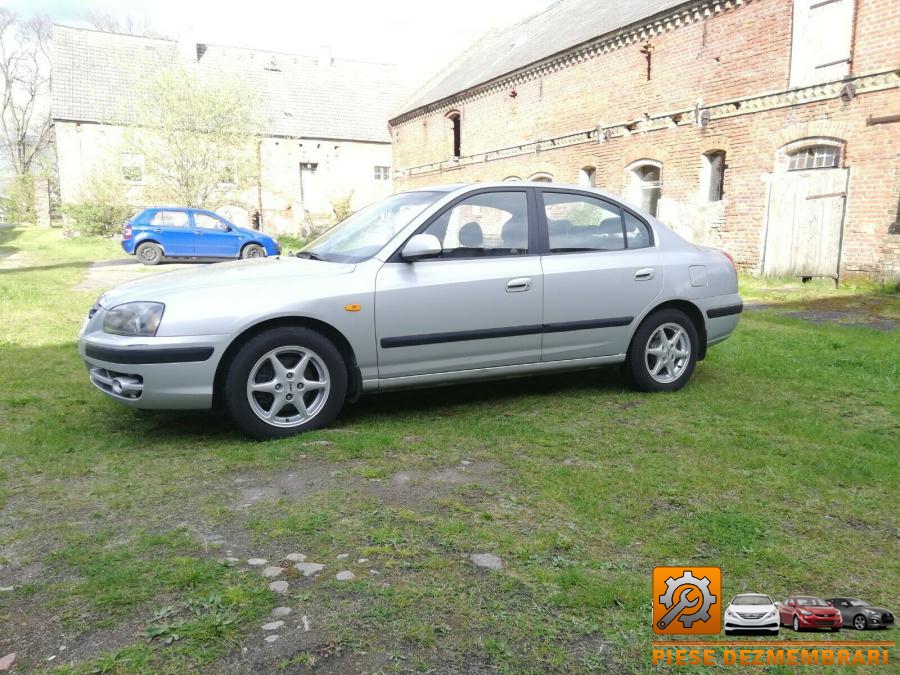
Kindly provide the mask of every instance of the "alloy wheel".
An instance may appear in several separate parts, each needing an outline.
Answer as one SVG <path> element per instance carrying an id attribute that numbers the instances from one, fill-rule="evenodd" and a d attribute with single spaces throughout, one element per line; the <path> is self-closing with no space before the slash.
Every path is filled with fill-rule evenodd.
<path id="1" fill-rule="evenodd" d="M 797 616 L 794 616 L 793 621 L 793 629 L 795 632 L 799 632 L 800 628 L 799 621 Z"/>
<path id="2" fill-rule="evenodd" d="M 659 326 L 651 335 L 645 347 L 645 365 L 650 376 L 656 381 L 663 384 L 670 383 L 681 377 L 690 362 L 691 350 L 691 342 L 686 330 L 680 325 L 676 323 L 666 323 Z"/>
<path id="3" fill-rule="evenodd" d="M 864 616 L 859 615 L 854 618 L 854 627 L 858 630 L 864 630 L 866 627 L 866 620 Z"/>
<path id="4" fill-rule="evenodd" d="M 331 388 L 329 371 L 323 359 L 313 351 L 299 346 L 282 346 L 269 351 L 258 359 L 252 368 L 248 377 L 246 389 L 251 409 L 258 418 L 270 425 L 280 427 L 292 427 L 300 425 L 315 417 L 322 409 L 327 401 Z"/>

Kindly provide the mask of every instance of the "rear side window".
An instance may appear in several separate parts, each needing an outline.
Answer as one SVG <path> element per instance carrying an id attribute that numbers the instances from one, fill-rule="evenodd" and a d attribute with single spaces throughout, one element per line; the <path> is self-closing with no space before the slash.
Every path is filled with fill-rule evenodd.
<path id="1" fill-rule="evenodd" d="M 549 235 L 550 253 L 586 251 L 602 251 L 621 250 L 625 248 L 625 241 L 621 211 L 617 206 L 599 199 L 575 194 L 544 192 L 543 200 Z"/>
<path id="2" fill-rule="evenodd" d="M 152 225 L 160 227 L 189 227 L 188 213 L 180 211 L 157 211 L 154 215 L 151 221 Z"/>
<path id="3" fill-rule="evenodd" d="M 651 237 L 649 228 L 645 223 L 635 216 L 628 212 L 624 212 L 624 222 L 628 249 L 649 247 L 651 244 Z"/>

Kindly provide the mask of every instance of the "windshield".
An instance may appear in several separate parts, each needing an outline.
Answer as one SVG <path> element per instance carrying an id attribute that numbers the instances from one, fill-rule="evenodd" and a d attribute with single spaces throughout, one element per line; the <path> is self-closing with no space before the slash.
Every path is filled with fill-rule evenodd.
<path id="1" fill-rule="evenodd" d="M 810 597 L 798 597 L 797 602 L 798 606 L 825 607 L 829 606 L 826 602 L 818 598 Z"/>
<path id="2" fill-rule="evenodd" d="M 851 606 L 858 607 L 862 607 L 869 606 L 869 603 L 863 601 L 858 599 L 849 599 L 849 603 Z"/>
<path id="3" fill-rule="evenodd" d="M 732 604 L 737 605 L 752 605 L 754 606 L 769 605 L 773 604 L 770 598 L 764 595 L 737 595 L 732 602 Z"/>
<path id="4" fill-rule="evenodd" d="M 399 193 L 364 208 L 339 223 L 306 246 L 297 255 L 301 257 L 307 257 L 334 262 L 361 262 L 370 258 L 380 250 L 401 230 L 430 205 L 447 193 L 441 192 L 422 191 L 416 192 Z"/>

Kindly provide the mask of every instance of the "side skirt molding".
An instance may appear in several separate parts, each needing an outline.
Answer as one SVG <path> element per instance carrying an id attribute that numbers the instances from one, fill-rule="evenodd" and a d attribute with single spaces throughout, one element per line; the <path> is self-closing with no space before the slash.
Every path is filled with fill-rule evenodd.
<path id="1" fill-rule="evenodd" d="M 625 361 L 625 353 L 607 356 L 595 357 L 503 366 L 388 378 L 363 380 L 362 384 L 364 393 L 378 392 L 399 389 L 448 385 L 472 381 L 521 377 L 537 373 L 562 372 L 619 363 Z"/>

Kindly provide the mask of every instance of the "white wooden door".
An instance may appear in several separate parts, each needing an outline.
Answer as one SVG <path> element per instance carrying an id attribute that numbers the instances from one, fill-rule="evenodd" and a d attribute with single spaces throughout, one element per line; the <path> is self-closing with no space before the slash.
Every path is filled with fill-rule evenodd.
<path id="1" fill-rule="evenodd" d="M 837 276 L 841 243 L 841 237 L 849 169 L 836 168 L 786 172 L 773 174 L 770 190 L 763 267 L 763 274 L 773 276 Z"/>

